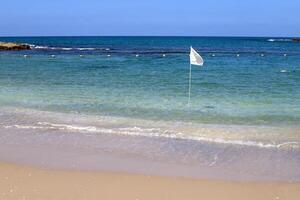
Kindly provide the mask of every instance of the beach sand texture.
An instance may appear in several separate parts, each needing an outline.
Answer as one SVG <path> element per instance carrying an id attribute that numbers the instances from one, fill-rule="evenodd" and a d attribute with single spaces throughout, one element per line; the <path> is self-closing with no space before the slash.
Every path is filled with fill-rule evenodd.
<path id="1" fill-rule="evenodd" d="M 211 180 L 202 180 L 178 178 L 152 176 L 101 172 L 58 171 L 39 169 L 10 164 L 0 163 L 0 200 L 7 200 L 27 199 L 34 200 L 82 200 L 86 199 L 91 200 L 95 199 L 116 200 L 120 199 L 125 200 L 182 200 L 187 199 L 226 200 L 275 200 L 279 199 L 296 200 L 300 198 L 300 183 L 242 182 L 230 182 Z"/>

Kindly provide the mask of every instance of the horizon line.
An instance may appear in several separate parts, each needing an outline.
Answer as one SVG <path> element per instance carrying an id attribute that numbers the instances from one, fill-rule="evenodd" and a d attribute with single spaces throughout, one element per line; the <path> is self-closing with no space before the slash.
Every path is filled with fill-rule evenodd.
<path id="1" fill-rule="evenodd" d="M 0 35 L 0 38 L 3 38 L 8 37 L 6 38 L 13 37 L 212 37 L 217 38 L 226 37 L 231 38 L 235 37 L 242 38 L 296 38 L 300 37 L 300 35 L 298 36 L 247 36 L 243 35 L 229 36 L 223 35 L 225 36 L 210 35 L 212 36 L 204 35 L 197 35 L 199 36 L 193 35 L 22 35 L 8 36 L 4 36 Z"/>

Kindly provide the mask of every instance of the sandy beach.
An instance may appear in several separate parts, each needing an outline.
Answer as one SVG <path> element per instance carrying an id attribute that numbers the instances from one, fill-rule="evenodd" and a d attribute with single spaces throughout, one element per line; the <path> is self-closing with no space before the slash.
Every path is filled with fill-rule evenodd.
<path id="1" fill-rule="evenodd" d="M 125 200 L 170 199 L 175 200 L 190 199 L 201 199 L 212 200 L 216 199 L 229 200 L 246 200 L 250 199 L 263 200 L 283 199 L 292 200 L 297 200 L 300 196 L 300 183 L 250 182 L 230 182 L 210 180 L 203 180 L 165 177 L 115 173 L 103 172 L 60 171 L 40 169 L 12 164 L 0 163 L 0 200 L 16 199 L 45 200 L 58 200 L 62 199 L 67 200 L 101 199 L 112 200 L 121 199 Z"/>

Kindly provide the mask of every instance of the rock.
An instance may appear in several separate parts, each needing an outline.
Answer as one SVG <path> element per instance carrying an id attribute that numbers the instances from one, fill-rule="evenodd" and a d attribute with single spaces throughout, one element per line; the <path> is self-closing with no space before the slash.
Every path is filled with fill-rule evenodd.
<path id="1" fill-rule="evenodd" d="M 8 42 L 0 42 L 0 51 L 3 50 L 3 51 L 14 50 L 28 50 L 30 49 L 30 45 L 25 44 L 21 44 Z"/>
<path id="2" fill-rule="evenodd" d="M 298 42 L 300 42 L 300 38 L 293 38 L 293 41 Z"/>

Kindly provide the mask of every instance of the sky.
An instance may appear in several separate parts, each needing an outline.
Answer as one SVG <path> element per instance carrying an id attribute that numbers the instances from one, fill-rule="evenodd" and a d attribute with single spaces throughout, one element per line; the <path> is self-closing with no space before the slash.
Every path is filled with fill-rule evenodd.
<path id="1" fill-rule="evenodd" d="M 83 0 L 1 0 L 0 25 L 0 36 L 269 36 L 288 37 L 300 36 L 300 0 L 183 0 Z"/>

